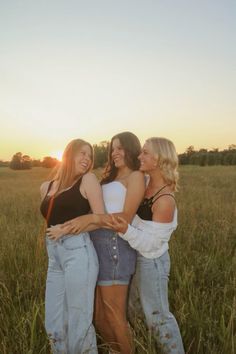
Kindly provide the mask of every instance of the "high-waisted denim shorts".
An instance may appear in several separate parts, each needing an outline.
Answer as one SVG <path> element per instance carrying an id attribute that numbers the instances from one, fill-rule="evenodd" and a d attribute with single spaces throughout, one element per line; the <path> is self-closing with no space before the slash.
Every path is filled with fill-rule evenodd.
<path id="1" fill-rule="evenodd" d="M 90 236 L 96 250 L 98 256 L 99 264 L 99 271 L 97 285 L 104 285 L 129 284 L 131 277 L 135 273 L 136 259 L 136 251 L 130 246 L 128 242 L 122 239 L 118 234 L 111 230 L 105 229 L 97 229 L 97 230 L 90 232 Z"/>

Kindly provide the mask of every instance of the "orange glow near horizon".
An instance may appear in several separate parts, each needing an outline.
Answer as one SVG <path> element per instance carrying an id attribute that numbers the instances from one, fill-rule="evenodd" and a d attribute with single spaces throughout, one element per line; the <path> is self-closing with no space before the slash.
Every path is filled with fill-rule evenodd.
<path id="1" fill-rule="evenodd" d="M 63 151 L 59 150 L 57 151 L 53 151 L 49 153 L 49 157 L 50 156 L 57 159 L 57 160 L 62 161 Z"/>
<path id="2" fill-rule="evenodd" d="M 92 12 L 90 2 L 73 1 L 68 8 L 67 2 L 51 1 L 31 1 L 29 6 L 19 6 L 19 1 L 4 1 L 4 6 L 0 6 L 0 27 L 5 36 L 0 36 L 0 47 L 3 48 L 0 57 L 1 78 L 0 83 L 1 100 L 0 109 L 0 160 L 10 161 L 17 152 L 28 155 L 33 159 L 42 159 L 49 155 L 61 160 L 61 153 L 72 139 L 81 138 L 93 144 L 98 144 L 123 131 L 130 131 L 137 135 L 143 144 L 146 139 L 152 136 L 162 136 L 172 140 L 178 153 L 183 153 L 191 144 L 196 150 L 217 148 L 222 150 L 235 143 L 236 120 L 235 97 L 235 64 L 236 48 L 233 44 L 235 39 L 236 27 L 234 2 L 212 1 L 214 8 L 206 2 L 173 2 L 171 7 L 168 2 L 152 1 L 148 6 L 143 2 L 138 3 L 133 14 L 133 2 L 94 2 Z"/>

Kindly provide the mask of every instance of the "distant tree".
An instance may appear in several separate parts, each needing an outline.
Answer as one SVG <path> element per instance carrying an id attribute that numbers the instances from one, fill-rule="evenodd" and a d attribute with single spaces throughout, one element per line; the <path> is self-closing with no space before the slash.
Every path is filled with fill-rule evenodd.
<path id="1" fill-rule="evenodd" d="M 197 152 L 202 153 L 207 153 L 209 151 L 207 149 L 203 148 L 202 148 Z"/>
<path id="2" fill-rule="evenodd" d="M 10 163 L 9 161 L 4 161 L 0 160 L 0 167 L 8 167 Z"/>
<path id="3" fill-rule="evenodd" d="M 183 165 L 189 164 L 194 165 L 206 166 L 207 165 L 211 166 L 214 165 L 236 165 L 236 144 L 232 144 L 227 147 L 229 148 L 222 151 L 221 150 L 220 152 L 218 148 L 215 148 L 209 151 L 206 149 L 202 148 L 198 151 L 195 151 L 193 146 L 192 145 L 187 148 L 184 153 L 179 155 L 179 163 Z"/>
<path id="4" fill-rule="evenodd" d="M 208 153 L 206 149 L 201 149 L 198 154 L 199 156 L 199 165 L 202 166 L 206 166 L 208 163 Z"/>
<path id="5" fill-rule="evenodd" d="M 38 160 L 34 159 L 32 161 L 32 167 L 40 167 L 42 164 L 41 160 L 37 159 Z"/>
<path id="6" fill-rule="evenodd" d="M 107 141 L 103 141 L 98 144 L 93 145 L 94 153 L 94 168 L 103 167 L 107 161 L 107 156 L 108 152 L 109 142 Z"/>
<path id="7" fill-rule="evenodd" d="M 20 152 L 17 152 L 15 155 L 14 154 L 10 163 L 9 167 L 15 170 L 30 169 L 31 169 L 32 165 L 31 164 L 31 159 L 29 155 L 24 155 Z"/>
<path id="8" fill-rule="evenodd" d="M 229 151 L 231 150 L 227 151 L 226 151 L 223 158 L 223 165 L 232 165 L 234 154 Z"/>
<path id="9" fill-rule="evenodd" d="M 191 155 L 195 153 L 194 146 L 192 145 L 190 146 L 186 149 L 186 153 L 187 155 Z"/>
<path id="10" fill-rule="evenodd" d="M 22 153 L 20 152 L 16 152 L 18 153 L 14 154 L 10 163 L 10 168 L 15 170 L 19 170 L 21 169 L 22 159 Z"/>
<path id="11" fill-rule="evenodd" d="M 42 163 L 42 167 L 49 168 L 55 167 L 59 162 L 56 158 L 53 158 L 49 156 L 45 156 L 47 157 L 44 157 Z"/>
<path id="12" fill-rule="evenodd" d="M 219 152 L 211 151 L 209 151 L 208 154 L 208 165 L 215 165 L 219 164 L 217 162 L 217 156 L 219 159 L 218 155 L 219 157 Z"/>
<path id="13" fill-rule="evenodd" d="M 191 152 L 193 153 L 188 154 L 187 153 L 188 157 L 189 164 L 194 165 L 198 165 L 199 163 L 199 161 L 198 156 L 196 152 Z"/>
<path id="14" fill-rule="evenodd" d="M 180 154 L 178 156 L 179 160 L 179 164 L 181 165 L 185 165 L 189 164 L 189 159 L 187 154 L 185 153 Z"/>
<path id="15" fill-rule="evenodd" d="M 22 157 L 21 168 L 24 169 L 31 169 L 32 167 L 32 160 L 29 155 L 23 155 Z"/>
<path id="16" fill-rule="evenodd" d="M 228 150 L 232 150 L 230 151 L 235 150 L 236 152 L 236 144 L 231 144 L 228 146 Z"/>
<path id="17" fill-rule="evenodd" d="M 236 153 L 234 153 L 233 156 L 232 161 L 232 165 L 236 165 Z"/>

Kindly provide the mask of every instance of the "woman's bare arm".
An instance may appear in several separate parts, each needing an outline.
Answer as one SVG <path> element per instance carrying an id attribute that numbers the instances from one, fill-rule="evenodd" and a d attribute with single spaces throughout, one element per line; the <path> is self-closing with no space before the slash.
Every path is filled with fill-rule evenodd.
<path id="1" fill-rule="evenodd" d="M 40 187 L 40 192 L 41 200 L 43 200 L 45 198 L 50 182 L 48 181 L 44 182 L 43 182 Z"/>
<path id="2" fill-rule="evenodd" d="M 120 216 L 124 218 L 128 223 L 130 223 L 135 215 L 140 204 L 143 199 L 145 191 L 145 181 L 143 173 L 139 171 L 133 171 L 129 177 L 127 188 L 127 190 L 123 212 L 119 213 L 115 213 L 112 215 L 116 216 Z"/>
<path id="3" fill-rule="evenodd" d="M 95 214 L 88 214 L 73 219 L 67 222 L 62 225 L 58 225 L 52 226 L 47 229 L 47 236 L 51 239 L 56 240 L 65 235 L 70 233 L 75 234 L 80 233 L 84 231 L 90 231 L 100 227 L 96 225 L 98 225 L 99 219 Z M 93 173 L 87 173 L 83 178 L 81 185 L 81 192 L 84 197 L 88 199 L 91 209 L 93 213 L 104 213 L 104 204 L 102 194 L 102 190 L 100 185 L 96 177 Z"/>
<path id="4" fill-rule="evenodd" d="M 126 196 L 123 211 L 119 213 L 115 213 L 112 215 L 124 217 L 127 222 L 131 222 L 143 198 L 145 190 L 145 182 L 143 173 L 138 171 L 131 172 L 128 182 Z M 84 231 L 90 231 L 94 230 L 98 228 L 109 228 L 109 224 L 111 223 L 111 215 L 107 214 L 92 214 L 79 217 L 65 223 L 63 227 L 70 226 L 70 231 L 73 233 L 78 233 Z"/>
<path id="5" fill-rule="evenodd" d="M 91 231 L 100 228 L 108 228 L 111 221 L 111 216 L 108 214 L 101 213 L 103 214 L 91 214 L 80 216 L 64 223 L 60 229 L 53 227 L 47 230 L 48 237 L 53 237 L 59 235 L 63 232 L 63 236 L 64 235 L 69 233 L 76 234 L 80 233 L 84 231 Z M 113 214 L 116 216 L 122 216 L 127 222 L 131 222 L 143 198 L 145 190 L 145 184 L 143 172 L 135 171 L 131 173 L 128 182 L 127 189 L 124 207 L 123 212 Z"/>

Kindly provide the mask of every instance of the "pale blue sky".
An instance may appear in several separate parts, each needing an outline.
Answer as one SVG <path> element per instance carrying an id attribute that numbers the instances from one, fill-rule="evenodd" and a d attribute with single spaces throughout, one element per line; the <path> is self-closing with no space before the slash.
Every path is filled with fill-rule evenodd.
<path id="1" fill-rule="evenodd" d="M 118 0 L 68 1 L 54 0 L 40 1 L 0 0 L 0 159 L 10 159 L 15 152 L 20 151 L 38 159 L 63 149 L 72 138 L 80 137 L 95 143 L 110 139 L 112 135 L 128 129 L 138 135 L 142 141 L 151 136 L 164 136 L 173 140 L 178 152 L 183 152 L 190 144 L 197 148 L 227 148 L 229 144 L 236 143 L 236 110 L 235 106 L 236 76 L 236 1 L 210 0 L 189 1 L 185 0 L 140 1 Z"/>

